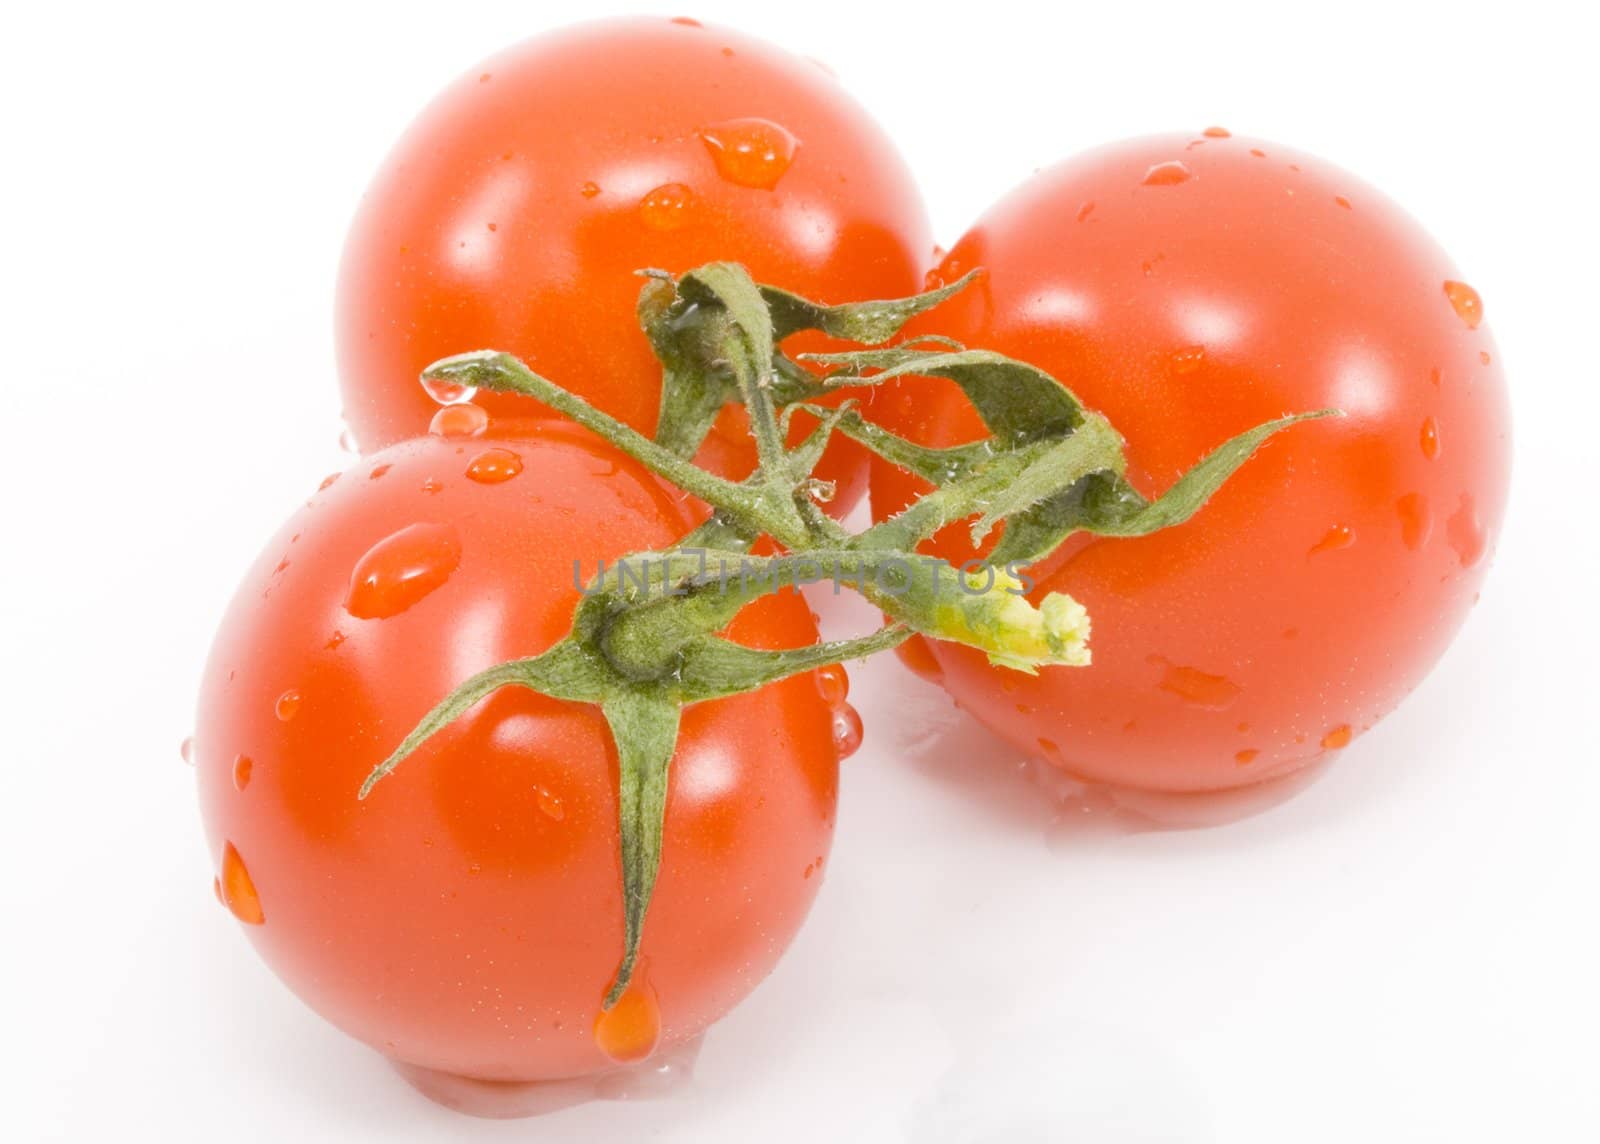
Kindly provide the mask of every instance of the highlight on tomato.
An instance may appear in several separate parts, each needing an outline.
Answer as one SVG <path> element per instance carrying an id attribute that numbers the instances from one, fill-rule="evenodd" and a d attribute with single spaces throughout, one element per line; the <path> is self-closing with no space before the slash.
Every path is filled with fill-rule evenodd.
<path id="1" fill-rule="evenodd" d="M 439 95 L 397 143 L 360 204 L 345 247 L 338 286 L 337 346 L 346 421 L 363 450 L 425 432 L 435 409 L 414 383 L 424 366 L 454 353 L 489 347 L 508 352 L 642 432 L 652 433 L 661 401 L 661 368 L 633 313 L 642 268 L 682 272 L 715 259 L 739 261 L 760 281 L 832 302 L 899 297 L 916 291 L 931 260 L 932 236 L 918 190 L 891 140 L 821 65 L 742 34 L 687 18 L 605 20 L 538 36 L 483 61 Z M 705 461 L 720 472 L 744 476 L 756 457 L 742 410 L 728 409 L 717 423 L 687 426 Z M 831 447 L 817 474 L 836 485 L 835 509 L 845 510 L 865 492 L 866 452 L 842 439 Z M 513 394 L 487 394 L 482 405 L 495 418 L 537 414 L 531 403 Z"/>
<path id="2" fill-rule="evenodd" d="M 919 327 L 1035 363 L 1108 417 L 1125 439 L 1130 484 L 1150 494 L 1198 459 L 1219 438 L 1288 411 L 1334 407 L 1345 413 L 1275 437 L 1188 524 L 1131 540 L 1081 534 L 1032 568 L 1037 594 L 1069 590 L 1093 616 L 1097 638 L 1093 668 L 1018 676 L 953 643 L 909 644 L 904 655 L 1004 740 L 1092 786 L 1177 795 L 1264 786 L 1337 755 L 1391 710 L 1425 677 L 1475 603 L 1500 528 L 1510 468 L 1507 390 L 1481 298 L 1422 228 L 1376 189 L 1314 156 L 1216 129 L 1112 144 L 1049 168 L 998 201 L 951 250 L 936 276 L 946 281 L 980 266 L 984 274 Z M 924 445 L 951 446 L 983 435 L 970 406 L 948 382 L 899 379 L 880 394 L 873 416 Z M 889 519 L 927 485 L 901 467 L 877 460 L 871 481 L 874 519 Z M 930 549 L 956 562 L 975 548 L 963 527 L 950 527 Z"/>
<path id="3" fill-rule="evenodd" d="M 440 730 L 367 799 L 357 797 L 370 772 L 448 691 L 481 669 L 542 651 L 567 635 L 586 578 L 624 553 L 672 544 L 697 523 L 679 498 L 633 460 L 567 422 L 531 423 L 514 436 L 485 437 L 481 420 L 463 411 L 444 430 L 376 452 L 329 481 L 278 531 L 244 579 L 216 637 L 202 683 L 193 757 L 219 894 L 273 971 L 324 1018 L 416 1073 L 493 1083 L 598 1074 L 690 1040 L 760 983 L 794 935 L 821 882 L 835 816 L 839 725 L 850 721 L 840 669 L 808 672 L 683 713 L 660 830 L 660 863 L 640 961 L 622 998 L 604 1006 L 624 943 L 617 748 L 599 709 L 511 687 L 497 692 Z M 804 601 L 791 594 L 766 597 L 740 612 L 726 635 L 753 649 L 813 644 L 817 634 Z"/>

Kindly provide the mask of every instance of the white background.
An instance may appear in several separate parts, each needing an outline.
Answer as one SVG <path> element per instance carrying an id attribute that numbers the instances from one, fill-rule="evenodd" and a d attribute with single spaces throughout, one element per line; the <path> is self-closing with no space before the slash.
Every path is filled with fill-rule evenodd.
<path id="1" fill-rule="evenodd" d="M 523 3 L 498 4 L 15 6 L 0 37 L 0 322 L 3 326 L 0 601 L 3 919 L 0 1138 L 203 1140 L 1130 1141 L 1593 1140 L 1599 1130 L 1596 874 L 1600 870 L 1594 433 L 1600 377 L 1600 252 L 1593 47 L 1566 5 L 1037 4 L 896 5 L 700 3 L 694 11 L 825 59 L 886 126 L 922 176 L 940 238 L 948 244 L 987 203 L 1035 167 L 1125 134 L 1220 124 L 1320 153 L 1380 185 L 1429 225 L 1480 289 L 1514 389 L 1518 465 L 1509 523 L 1480 608 L 1427 685 L 1299 799 L 1233 827 L 1176 834 L 1051 827 L 1052 809 L 1007 752 L 889 660 L 852 673 L 868 744 L 847 766 L 837 847 L 817 909 L 778 972 L 707 1038 L 694 1083 L 661 1102 L 602 1102 L 520 1124 L 467 1121 L 421 1100 L 374 1055 L 324 1025 L 277 984 L 215 901 L 181 740 L 212 626 L 256 546 L 339 458 L 329 299 L 341 235 L 366 179 L 404 123 L 441 84 L 508 41 L 611 6 Z"/>

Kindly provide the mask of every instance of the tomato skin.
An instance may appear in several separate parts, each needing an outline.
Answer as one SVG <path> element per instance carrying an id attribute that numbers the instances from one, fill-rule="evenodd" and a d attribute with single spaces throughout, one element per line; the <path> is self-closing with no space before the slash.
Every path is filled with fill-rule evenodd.
<path id="1" fill-rule="evenodd" d="M 248 573 L 219 632 L 204 675 L 195 745 L 202 814 L 225 894 L 238 897 L 237 851 L 262 920 L 243 927 L 265 960 L 316 1012 L 390 1057 L 428 1069 L 491 1080 L 532 1080 L 588 1074 L 613 1066 L 596 1045 L 595 1019 L 623 947 L 615 749 L 598 710 L 512 689 L 496 693 L 409 758 L 362 802 L 355 797 L 363 779 L 438 700 L 475 671 L 544 649 L 566 633 L 577 600 L 572 561 L 592 575 L 596 561 L 673 542 L 691 525 L 677 497 L 631 461 L 579 430 L 550 422 L 521 437 L 411 440 L 358 463 L 298 511 Z M 809 674 L 754 693 L 688 708 L 672 766 L 661 872 L 642 941 L 642 985 L 659 1004 L 662 1047 L 703 1030 L 763 979 L 806 915 L 834 823 L 837 772 L 829 706 Z M 449 526 L 459 541 L 458 563 L 438 586 L 384 618 L 358 619 L 345 610 L 355 567 L 378 542 L 409 528 L 397 545 L 413 570 L 429 539 L 418 523 Z M 778 596 L 742 613 L 730 634 L 751 646 L 794 646 L 817 638 L 808 608 L 797 596 Z M 526 469 L 500 484 L 463 476 L 474 456 L 491 447 L 518 453 Z M 251 759 L 241 790 L 236 757 Z"/>
<path id="2" fill-rule="evenodd" d="M 443 356 L 482 348 L 504 349 L 643 432 L 653 432 L 658 410 L 660 369 L 634 317 L 642 267 L 682 272 L 716 259 L 742 262 L 758 280 L 830 302 L 904 296 L 920 290 L 933 241 L 920 196 L 893 144 L 820 66 L 731 31 L 655 18 L 634 18 L 581 25 L 524 42 L 482 63 L 441 94 L 399 142 L 365 196 L 348 236 L 339 279 L 337 337 L 346 419 L 364 449 L 425 432 L 434 408 L 415 380 L 422 368 Z M 718 174 L 719 151 L 700 135 L 717 124 L 753 118 L 775 123 L 799 140 L 793 158 L 773 187 L 744 185 Z M 728 475 L 743 475 L 753 466 L 754 450 L 741 417 L 726 413 L 701 457 Z M 847 508 L 865 489 L 866 453 L 841 439 L 825 458 L 818 475 L 841 483 L 836 505 Z M 490 415 L 528 414 L 531 403 L 512 395 L 484 395 Z"/>
<path id="3" fill-rule="evenodd" d="M 925 328 L 1041 365 L 1125 434 L 1132 482 L 1151 497 L 1228 436 L 1282 414 L 1337 406 L 1348 416 L 1299 425 L 1267 444 L 1188 524 L 1141 539 L 1074 539 L 1035 571 L 1040 591 L 1069 591 L 1088 607 L 1093 621 L 1093 666 L 1024 676 L 990 667 L 980 656 L 946 643 L 915 651 L 920 669 L 938 675 L 964 708 L 1012 743 L 1090 782 L 1159 791 L 1219 791 L 1285 775 L 1337 750 L 1392 709 L 1427 674 L 1474 603 L 1503 514 L 1509 471 L 1509 408 L 1497 351 L 1445 253 L 1381 193 L 1326 163 L 1274 144 L 1233 137 L 1169 136 L 1113 144 L 1048 169 L 1000 200 L 952 250 L 940 272 L 946 280 L 980 265 L 987 277 L 925 320 Z M 889 426 L 927 443 L 950 444 L 982 436 L 981 424 L 947 384 L 916 382 L 885 393 L 875 412 Z M 875 463 L 871 498 L 878 519 L 904 505 L 919 483 L 893 467 Z M 970 547 L 953 528 L 935 546 L 953 560 Z"/>

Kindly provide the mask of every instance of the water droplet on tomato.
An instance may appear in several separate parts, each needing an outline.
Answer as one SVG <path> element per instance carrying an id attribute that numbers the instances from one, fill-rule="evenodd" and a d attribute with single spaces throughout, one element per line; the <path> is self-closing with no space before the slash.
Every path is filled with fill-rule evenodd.
<path id="1" fill-rule="evenodd" d="M 1429 417 L 1423 422 L 1420 432 L 1420 445 L 1424 456 L 1431 460 L 1437 457 L 1439 450 L 1439 442 L 1437 424 L 1433 417 Z"/>
<path id="2" fill-rule="evenodd" d="M 455 528 L 450 524 L 417 523 L 393 533 L 374 544 L 358 561 L 353 571 L 344 607 L 352 615 L 362 619 L 390 617 L 404 611 L 445 583 L 458 566 L 461 558 L 461 544 Z"/>
<path id="3" fill-rule="evenodd" d="M 587 181 L 580 187 L 580 192 L 584 198 L 591 199 L 597 196 L 601 193 L 601 187 L 596 183 L 592 181 Z"/>
<path id="4" fill-rule="evenodd" d="M 1219 126 L 1206 127 L 1202 133 L 1205 137 L 1214 139 L 1231 138 L 1231 132 L 1227 129 Z"/>
<path id="5" fill-rule="evenodd" d="M 421 491 L 428 494 L 435 494 L 441 491 L 444 487 L 442 482 L 435 478 L 430 477 L 424 480 L 421 486 Z"/>
<path id="6" fill-rule="evenodd" d="M 1347 548 L 1355 542 L 1355 531 L 1349 526 L 1341 524 L 1336 524 L 1329 529 L 1320 540 L 1308 550 L 1308 555 L 1316 555 L 1320 553 Z"/>
<path id="7" fill-rule="evenodd" d="M 193 766 L 193 736 L 183 738 L 180 747 L 180 756 L 183 762 Z"/>
<path id="8" fill-rule="evenodd" d="M 340 449 L 348 453 L 355 454 L 359 453 L 359 444 L 352 431 L 347 427 L 341 431 L 338 442 Z"/>
<path id="9" fill-rule="evenodd" d="M 661 1023 L 659 1004 L 654 991 L 645 979 L 642 965 L 622 995 L 609 1010 L 603 1010 L 596 1020 L 594 1028 L 595 1043 L 606 1056 L 619 1063 L 637 1062 L 649 1058 L 660 1041 Z"/>
<path id="10" fill-rule="evenodd" d="M 1353 729 L 1347 724 L 1342 724 L 1329 730 L 1321 739 L 1321 747 L 1331 750 L 1342 749 L 1349 745 L 1353 737 Z"/>
<path id="11" fill-rule="evenodd" d="M 476 404 L 457 404 L 444 406 L 436 412 L 430 422 L 429 431 L 432 435 L 449 438 L 463 438 L 481 435 L 487 428 L 489 419 L 486 411 Z"/>
<path id="12" fill-rule="evenodd" d="M 214 875 L 213 882 L 213 892 L 217 902 L 225 907 L 226 904 L 224 900 L 220 877 Z"/>
<path id="13" fill-rule="evenodd" d="M 419 379 L 422 387 L 429 397 L 441 406 L 447 406 L 464 403 L 472 400 L 477 391 L 476 387 L 444 379 L 423 376 Z"/>
<path id="14" fill-rule="evenodd" d="M 1443 289 L 1450 303 L 1459 318 L 1471 329 L 1477 329 L 1483 317 L 1483 308 L 1481 298 L 1476 290 L 1465 283 L 1457 281 L 1445 281 Z"/>
<path id="15" fill-rule="evenodd" d="M 1204 362 L 1205 350 L 1204 345 L 1193 345 L 1184 347 L 1174 351 L 1171 356 L 1171 363 L 1172 371 L 1176 374 L 1184 375 L 1196 372 Z"/>
<path id="16" fill-rule="evenodd" d="M 385 463 L 375 466 L 369 473 L 369 479 L 375 480 L 381 478 L 392 468 L 392 464 Z"/>
<path id="17" fill-rule="evenodd" d="M 219 879 L 222 901 L 238 920 L 247 924 L 260 925 L 264 923 L 264 913 L 255 887 L 242 858 L 232 843 L 228 841 L 224 848 L 221 873 Z"/>
<path id="18" fill-rule="evenodd" d="M 1235 760 L 1240 765 L 1247 765 L 1259 756 L 1260 752 L 1258 749 L 1245 749 L 1238 751 L 1235 755 Z"/>
<path id="19" fill-rule="evenodd" d="M 536 786 L 534 793 L 535 803 L 538 809 L 549 818 L 555 821 L 563 821 L 565 813 L 563 800 L 543 786 Z"/>
<path id="20" fill-rule="evenodd" d="M 1206 672 L 1191 666 L 1175 664 L 1159 656 L 1151 656 L 1149 661 L 1165 668 L 1160 688 L 1178 696 L 1187 702 L 1206 708 L 1219 710 L 1230 706 L 1242 691 L 1240 687 L 1223 676 Z"/>
<path id="21" fill-rule="evenodd" d="M 845 701 L 848 695 L 849 681 L 845 670 L 841 664 L 830 664 L 815 670 L 815 680 L 819 692 L 830 706 L 837 706 Z"/>
<path id="22" fill-rule="evenodd" d="M 1337 194 L 1334 198 L 1335 203 L 1342 208 L 1348 210 L 1354 209 L 1351 202 L 1347 197 Z"/>
<path id="23" fill-rule="evenodd" d="M 1480 351 L 1479 357 L 1481 364 L 1486 366 L 1490 364 L 1492 359 L 1488 351 Z"/>
<path id="24" fill-rule="evenodd" d="M 1449 518 L 1446 525 L 1446 534 L 1450 544 L 1457 554 L 1462 567 L 1470 567 L 1481 559 L 1487 544 L 1486 530 L 1478 517 L 1474 497 L 1470 494 L 1462 494 L 1457 510 Z"/>
<path id="25" fill-rule="evenodd" d="M 479 454 L 470 462 L 466 472 L 468 478 L 480 483 L 489 484 L 503 483 L 517 476 L 523 469 L 523 461 L 517 453 L 501 448 L 491 448 Z"/>
<path id="26" fill-rule="evenodd" d="M 1145 174 L 1142 183 L 1147 186 L 1174 186 L 1189 181 L 1192 177 L 1192 172 L 1183 162 L 1174 160 L 1151 166 Z"/>
<path id="27" fill-rule="evenodd" d="M 1256 148 L 1251 148 L 1248 153 L 1254 157 L 1261 158 L 1265 158 L 1265 153 L 1263 150 Z"/>
<path id="28" fill-rule="evenodd" d="M 853 707 L 846 702 L 835 707 L 832 716 L 832 737 L 837 757 L 842 761 L 855 753 L 861 745 L 863 738 L 863 726 L 859 715 Z"/>
<path id="29" fill-rule="evenodd" d="M 234 761 L 233 770 L 233 781 L 237 790 L 242 791 L 249 785 L 253 770 L 253 760 L 248 756 L 240 753 Z"/>
<path id="30" fill-rule="evenodd" d="M 677 229 L 688 223 L 695 196 L 690 188 L 680 183 L 671 183 L 656 187 L 647 193 L 639 203 L 640 217 L 649 228 L 663 231 Z"/>
<path id="31" fill-rule="evenodd" d="M 1088 201 L 1081 206 L 1076 216 L 1076 221 L 1080 223 L 1085 222 L 1095 208 L 1095 203 L 1092 201 Z"/>
<path id="32" fill-rule="evenodd" d="M 1431 534 L 1432 518 L 1427 498 L 1421 494 L 1413 492 L 1400 497 L 1396 503 L 1396 510 L 1400 520 L 1402 541 L 1409 548 L 1415 550 L 1423 546 Z"/>
<path id="33" fill-rule="evenodd" d="M 699 134 L 721 177 L 739 186 L 767 190 L 774 189 L 792 164 L 800 141 L 783 126 L 762 118 L 740 118 L 727 120 L 701 130 Z"/>
<path id="34" fill-rule="evenodd" d="M 325 477 L 318 487 L 318 492 L 325 491 L 335 483 L 339 478 L 341 474 L 336 472 Z"/>
<path id="35" fill-rule="evenodd" d="M 301 706 L 302 696 L 298 690 L 290 689 L 282 693 L 277 700 L 275 706 L 275 713 L 278 719 L 286 722 L 293 719 Z"/>
<path id="36" fill-rule="evenodd" d="M 678 25 L 695 28 L 702 28 L 703 24 L 697 19 L 690 17 L 681 17 L 671 17 L 670 22 Z"/>

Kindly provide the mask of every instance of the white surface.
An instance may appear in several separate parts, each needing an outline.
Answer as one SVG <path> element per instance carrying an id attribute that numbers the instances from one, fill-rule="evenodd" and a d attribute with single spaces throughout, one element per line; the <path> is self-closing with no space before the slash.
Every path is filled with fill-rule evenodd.
<path id="1" fill-rule="evenodd" d="M 826 59 L 904 145 L 947 243 L 993 198 L 1033 168 L 1105 139 L 1216 122 L 1321 153 L 1380 185 L 1426 221 L 1481 290 L 1514 388 L 1518 457 L 1510 524 L 1481 605 L 1444 664 L 1414 697 L 1299 799 L 1241 825 L 1186 834 L 1062 833 L 1006 752 L 888 660 L 853 673 L 868 744 L 848 765 L 836 852 L 816 911 L 776 975 L 708 1037 L 695 1083 L 667 1102 L 590 1105 L 530 1123 L 469 1122 L 430 1105 L 283 991 L 213 900 L 188 771 L 178 760 L 200 664 L 223 603 L 263 537 L 338 459 L 330 291 L 342 230 L 367 177 L 397 131 L 441 83 L 508 41 L 574 17 L 576 7 L 523 2 L 401 13 L 396 5 L 30 5 L 8 11 L 0 58 L 5 170 L 0 182 L 0 321 L 4 328 L 3 756 L 4 1139 L 195 1140 L 1140 1141 L 1593 1140 L 1600 1114 L 1596 1083 L 1600 754 L 1596 749 L 1597 548 L 1590 504 L 1599 367 L 1594 65 L 1568 6 L 1241 4 L 956 5 L 896 20 L 901 5 L 700 3 L 695 11 Z"/>

